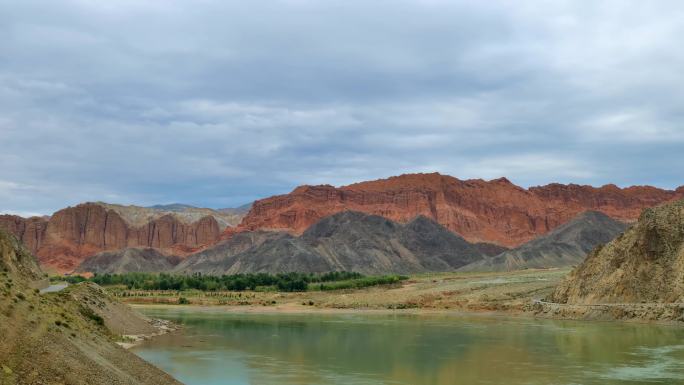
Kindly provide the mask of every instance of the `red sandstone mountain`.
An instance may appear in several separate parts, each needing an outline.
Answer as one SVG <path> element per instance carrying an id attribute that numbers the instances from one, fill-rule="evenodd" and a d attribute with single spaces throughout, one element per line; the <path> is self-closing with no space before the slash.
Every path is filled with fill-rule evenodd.
<path id="1" fill-rule="evenodd" d="M 358 183 L 338 188 L 328 185 L 298 187 L 290 193 L 256 201 L 238 227 L 227 229 L 223 237 L 229 237 L 236 231 L 269 230 L 283 230 L 299 234 L 323 217 L 345 210 L 352 210 L 383 216 L 399 222 L 407 222 L 419 215 L 427 216 L 471 242 L 488 242 L 510 247 L 515 247 L 551 230 L 588 210 L 600 211 L 618 220 L 629 222 L 636 220 L 642 209 L 684 197 L 684 186 L 673 191 L 647 186 L 620 188 L 614 185 L 607 185 L 597 188 L 593 186 L 553 184 L 525 189 L 513 184 L 505 178 L 488 181 L 480 180 L 460 180 L 450 176 L 433 173 L 429 174 L 411 174 L 380 180 Z"/>
<path id="2" fill-rule="evenodd" d="M 16 236 L 36 255 L 43 266 L 51 267 L 61 272 L 69 272 L 87 257 L 106 250 L 114 250 L 130 247 L 152 247 L 176 255 L 186 255 L 201 249 L 216 242 L 224 228 L 215 217 L 208 215 L 195 220 L 169 213 L 161 213 L 154 215 L 144 209 L 131 206 L 117 206 L 98 203 L 85 203 L 58 211 L 48 218 L 34 217 L 26 219 L 10 215 L 0 215 L 0 228 L 8 230 Z M 139 213 L 147 213 L 148 217 L 144 217 Z"/>

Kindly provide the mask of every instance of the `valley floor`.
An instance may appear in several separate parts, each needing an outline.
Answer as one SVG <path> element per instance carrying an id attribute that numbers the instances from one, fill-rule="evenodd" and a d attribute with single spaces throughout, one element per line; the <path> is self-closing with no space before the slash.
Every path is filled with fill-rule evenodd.
<path id="1" fill-rule="evenodd" d="M 339 311 L 393 311 L 399 309 L 409 309 L 417 312 L 428 311 L 467 311 L 521 313 L 529 309 L 534 300 L 546 297 L 567 274 L 569 269 L 550 269 L 548 270 L 528 270 L 500 273 L 444 273 L 413 276 L 399 284 L 355 290 L 315 291 L 289 293 L 271 292 L 188 292 L 130 291 L 119 293 L 120 299 L 129 304 L 146 305 L 176 305 L 181 297 L 190 305 L 201 306 L 218 306 L 234 308 L 241 311 L 296 312 Z"/>

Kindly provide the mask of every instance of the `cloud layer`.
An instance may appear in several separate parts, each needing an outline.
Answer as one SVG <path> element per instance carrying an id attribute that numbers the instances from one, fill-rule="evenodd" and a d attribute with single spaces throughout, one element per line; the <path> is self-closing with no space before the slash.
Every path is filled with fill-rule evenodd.
<path id="1" fill-rule="evenodd" d="M 683 184 L 681 166 L 684 162 L 684 90 L 681 71 L 684 66 L 684 5 L 677 1 L 388 1 L 226 1 L 136 0 L 109 2 L 88 0 L 24 2 L 0 1 L 0 212 L 48 214 L 61 207 L 87 200 L 143 204 L 182 202 L 211 207 L 235 206 L 260 197 L 289 191 L 298 184 L 341 184 L 410 172 L 437 171 L 463 178 L 492 178 L 504 176 L 524 186 L 553 182 L 647 184 L 670 188 Z"/>

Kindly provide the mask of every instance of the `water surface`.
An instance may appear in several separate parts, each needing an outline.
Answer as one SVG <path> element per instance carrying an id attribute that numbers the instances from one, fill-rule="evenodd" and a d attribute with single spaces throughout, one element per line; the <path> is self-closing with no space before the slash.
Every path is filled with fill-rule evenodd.
<path id="1" fill-rule="evenodd" d="M 612 323 L 571 322 L 491 317 L 462 317 L 447 315 L 386 315 L 236 314 L 179 308 L 175 309 L 144 309 L 145 314 L 182 323 L 186 326 L 182 332 L 154 339 L 134 349 L 135 353 L 189 385 L 274 385 L 339 384 L 350 385 L 403 384 L 407 385 L 514 384 L 684 384 L 684 330 L 677 327 Z"/>

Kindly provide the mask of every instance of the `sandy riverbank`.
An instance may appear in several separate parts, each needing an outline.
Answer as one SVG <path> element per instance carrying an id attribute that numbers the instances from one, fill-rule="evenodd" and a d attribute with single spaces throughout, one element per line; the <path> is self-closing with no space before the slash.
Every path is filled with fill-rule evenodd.
<path id="1" fill-rule="evenodd" d="M 399 285 L 353 290 L 323 292 L 317 291 L 292 293 L 260 292 L 191 293 L 173 294 L 160 293 L 121 298 L 127 303 L 137 308 L 180 309 L 192 309 L 209 312 L 319 314 L 407 314 L 411 315 L 434 314 L 504 316 L 519 316 L 530 317 L 534 314 L 526 310 L 534 298 L 541 298 L 551 291 L 568 271 L 557 270 L 533 270 L 504 273 L 449 273 L 415 276 Z M 177 305 L 179 296 L 186 298 L 190 304 Z"/>

